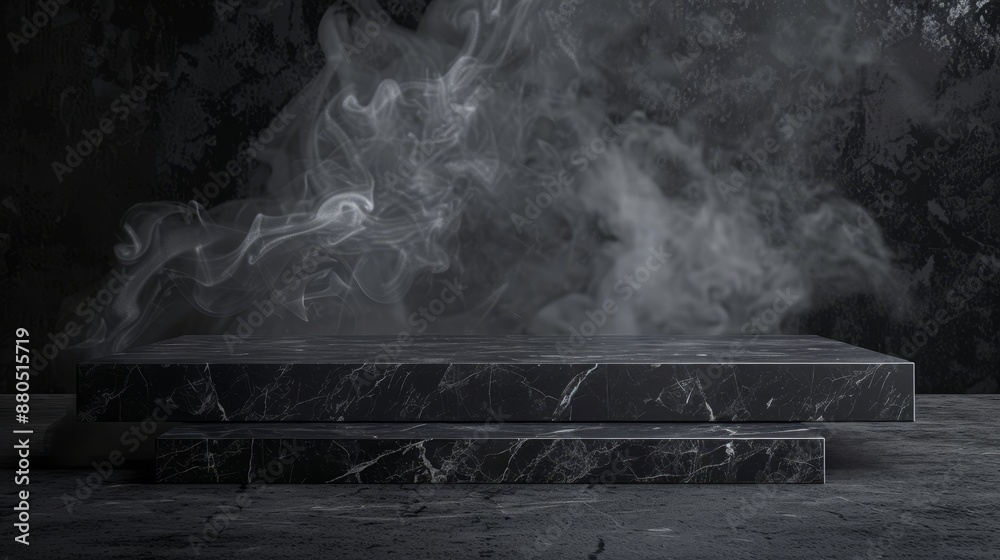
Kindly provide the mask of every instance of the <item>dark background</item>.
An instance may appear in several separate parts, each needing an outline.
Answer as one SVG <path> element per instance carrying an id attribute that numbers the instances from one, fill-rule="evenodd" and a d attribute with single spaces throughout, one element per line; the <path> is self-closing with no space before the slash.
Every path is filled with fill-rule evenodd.
<path id="1" fill-rule="evenodd" d="M 15 326 L 29 329 L 35 348 L 56 339 L 77 305 L 103 286 L 116 263 L 111 249 L 122 237 L 120 218 L 135 203 L 158 200 L 184 201 L 237 154 L 237 144 L 264 128 L 324 64 L 316 39 L 316 27 L 330 1 L 254 0 L 157 2 L 71 1 L 15 53 L 8 42 L 3 45 L 2 165 L 5 179 L 0 200 L 0 268 L 7 342 Z M 915 361 L 918 392 L 1000 392 L 1000 323 L 998 319 L 997 276 L 968 284 L 979 266 L 995 266 L 1000 239 L 997 189 L 1000 94 L 996 41 L 983 41 L 984 33 L 998 34 L 998 2 L 977 2 L 959 18 L 952 17 L 948 2 L 845 2 L 857 36 L 882 36 L 881 47 L 897 64 L 895 91 L 908 92 L 910 99 L 884 99 L 869 107 L 865 98 L 844 99 L 858 114 L 835 168 L 829 170 L 846 197 L 869 209 L 893 254 L 896 278 L 909 293 L 902 311 L 870 296 L 842 296 L 826 302 L 802 318 L 796 330 L 837 339 Z M 157 67 L 170 74 L 78 168 L 57 181 L 51 164 L 107 113 L 115 97 L 141 81 L 146 67 Z M 785 17 L 792 23 L 803 11 L 828 9 L 811 3 L 771 3 L 755 8 L 725 2 L 745 10 L 735 25 L 747 31 Z M 34 380 L 32 392 L 73 392 L 76 352 L 62 351 Z M 20 32 L 23 19 L 41 10 L 36 2 L 14 1 L 4 4 L 4 32 Z M 251 176 L 260 169 L 252 160 L 238 160 L 244 181 L 231 184 L 216 201 L 247 196 Z M 900 6 L 917 6 L 920 25 L 894 28 L 891 23 Z M 949 125 L 961 137 L 922 160 Z M 415 26 L 422 8 L 416 1 L 395 18 L 404 25 Z M 896 103 L 930 107 L 920 118 Z M 903 164 L 915 160 L 924 164 L 918 177 Z M 5 375 L 0 386 L 9 391 L 11 376 Z M 694 82 L 685 95 L 700 95 Z M 937 317 L 948 317 L 944 324 L 928 323 Z M 885 197 L 893 185 L 900 194 Z M 690 14 L 704 8 L 687 5 Z"/>

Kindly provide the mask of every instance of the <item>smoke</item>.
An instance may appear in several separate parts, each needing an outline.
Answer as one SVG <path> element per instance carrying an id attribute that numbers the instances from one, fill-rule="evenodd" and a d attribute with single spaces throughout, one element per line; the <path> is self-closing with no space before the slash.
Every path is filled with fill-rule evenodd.
<path id="1" fill-rule="evenodd" d="M 628 12 L 618 3 L 471 1 L 431 3 L 416 31 L 401 28 L 373 1 L 327 12 L 318 28 L 327 65 L 288 109 L 294 120 L 257 157 L 271 172 L 256 196 L 212 206 L 160 202 L 134 207 L 124 219 L 125 241 L 115 249 L 130 279 L 90 335 L 93 354 L 109 353 L 181 330 L 234 334 L 436 333 L 491 332 L 565 333 L 601 309 L 607 318 L 602 333 L 735 334 L 783 294 L 794 294 L 794 306 L 770 332 L 825 298 L 878 291 L 886 285 L 891 259 L 875 225 L 852 237 L 844 228 L 864 211 L 841 195 L 836 180 L 819 173 L 825 158 L 836 158 L 830 124 L 854 118 L 833 92 L 872 62 L 852 52 L 840 52 L 810 35 L 800 50 L 774 46 L 736 9 L 683 9 L 633 1 Z M 446 307 L 413 317 L 448 286 L 458 294 Z M 841 43 L 829 26 L 843 25 L 841 13 L 815 23 Z M 246 321 L 254 309 L 267 321 Z"/>

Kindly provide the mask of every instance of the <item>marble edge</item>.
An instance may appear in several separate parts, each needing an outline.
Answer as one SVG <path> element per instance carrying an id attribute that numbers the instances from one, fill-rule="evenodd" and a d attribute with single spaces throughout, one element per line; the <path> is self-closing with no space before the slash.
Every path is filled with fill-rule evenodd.
<path id="1" fill-rule="evenodd" d="M 725 366 L 736 365 L 765 365 L 794 366 L 863 365 L 908 366 L 915 371 L 915 363 L 906 361 L 834 362 L 802 361 L 767 362 L 762 361 L 756 362 L 717 361 L 699 362 L 694 361 L 674 362 L 615 362 L 573 361 L 568 360 L 561 362 L 557 361 L 547 362 L 526 361 L 510 362 L 486 361 L 434 361 L 428 362 L 406 361 L 384 363 L 351 361 L 283 362 L 279 361 L 257 362 L 175 362 L 149 361 L 145 362 L 107 361 L 89 361 L 77 363 L 77 375 L 111 367 L 162 366 L 177 367 L 261 366 L 274 367 L 315 366 L 376 366 L 381 368 L 403 366 L 461 366 L 465 365 L 476 366 L 486 365 L 507 366 L 541 366 L 546 365 L 585 366 L 680 366 L 717 365 Z M 89 371 L 81 371 L 82 368 L 89 368 Z"/>
<path id="2" fill-rule="evenodd" d="M 517 434 L 491 433 L 482 436 L 474 433 L 483 427 L 479 424 L 461 424 L 470 430 L 424 435 L 417 433 L 408 434 L 402 431 L 388 434 L 349 434 L 345 433 L 323 434 L 279 433 L 283 430 L 295 432 L 296 424 L 259 424 L 235 427 L 230 424 L 187 424 L 172 428 L 157 437 L 155 441 L 174 440 L 336 440 L 401 441 L 458 440 L 535 440 L 552 441 L 565 439 L 570 440 L 812 440 L 826 441 L 822 429 L 795 422 L 784 424 L 769 423 L 776 431 L 772 433 L 754 430 L 747 434 L 690 433 L 686 434 L 671 433 L 670 428 L 682 426 L 689 429 L 693 426 L 720 427 L 728 424 L 703 422 L 705 423 L 673 423 L 643 424 L 644 428 L 663 427 L 669 428 L 661 434 L 636 434 L 618 433 L 606 435 L 596 435 L 592 433 L 559 433 L 546 430 L 540 434 Z M 390 423 L 352 424 L 320 423 L 308 423 L 309 428 L 332 430 L 373 426 L 383 426 Z M 420 424 L 399 424 L 400 429 L 436 428 L 439 424 L 424 423 Z M 564 430 L 571 430 L 570 426 L 590 427 L 594 425 L 568 424 L 556 424 Z M 547 424 L 530 424 L 522 427 L 553 427 Z M 634 426 L 639 423 L 624 423 L 621 427 Z M 751 423 L 728 426 L 750 427 Z M 304 427 L 306 423 L 299 423 L 298 428 Z"/>
<path id="3" fill-rule="evenodd" d="M 200 342 L 221 337 L 216 335 L 183 335 L 129 348 L 119 352 L 78 363 L 77 366 L 122 365 L 215 365 L 247 363 L 236 360 L 221 362 L 173 362 L 134 356 L 135 351 L 159 349 L 165 352 L 175 352 L 169 344 L 196 340 Z M 816 339 L 839 347 L 836 351 L 860 351 L 871 356 L 857 361 L 832 363 L 865 365 L 880 364 L 914 364 L 904 359 L 850 343 L 817 335 L 788 335 L 777 334 L 760 337 L 777 343 L 779 338 L 789 342 Z M 297 340 L 305 341 L 338 340 L 355 344 L 370 341 L 374 344 L 385 340 L 395 340 L 395 335 L 300 335 L 287 337 L 253 336 L 244 338 L 240 344 L 248 350 L 238 353 L 230 351 L 229 356 L 248 356 L 253 353 L 254 341 Z M 552 341 L 566 341 L 564 335 L 419 335 L 415 339 L 437 344 L 466 344 L 487 339 L 506 342 L 518 339 Z M 632 339 L 641 342 L 664 340 L 667 345 L 677 339 L 688 339 L 702 341 L 714 339 L 757 339 L 755 335 L 601 335 L 593 337 L 603 340 Z M 707 365 L 712 364 L 812 364 L 821 365 L 832 362 L 802 362 L 796 361 L 766 362 L 760 361 L 746 362 L 717 360 L 672 362 L 676 364 Z M 509 363 L 524 364 L 532 361 L 471 361 L 455 362 L 442 360 L 438 361 L 410 361 L 388 362 L 384 365 L 437 364 L 488 364 Z M 356 364 L 375 363 L 355 359 L 327 360 L 312 362 L 292 362 L 299 357 L 295 356 L 291 359 L 281 359 L 274 364 Z M 596 363 L 583 359 L 552 357 L 557 360 L 543 363 Z M 635 365 L 651 365 L 663 362 L 651 361 L 626 362 Z M 263 365 L 273 362 L 248 362 Z M 609 364 L 617 362 L 599 362 Z"/>

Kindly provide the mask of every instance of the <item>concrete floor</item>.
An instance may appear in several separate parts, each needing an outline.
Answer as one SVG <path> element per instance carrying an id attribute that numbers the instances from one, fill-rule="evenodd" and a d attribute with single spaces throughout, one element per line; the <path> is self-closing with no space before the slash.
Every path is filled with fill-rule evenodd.
<path id="1" fill-rule="evenodd" d="M 405 486 L 160 486 L 148 484 L 150 471 L 118 469 L 89 492 L 89 497 L 64 506 L 64 495 L 86 495 L 86 480 L 94 470 L 34 471 L 31 476 L 31 547 L 12 544 L 13 509 L 7 505 L 0 514 L 5 532 L 3 550 L 13 558 L 359 558 L 564 558 L 587 559 L 642 558 L 1000 558 L 1000 395 L 918 395 L 916 424 L 836 424 L 827 437 L 827 484 L 792 486 L 699 486 L 665 485 L 525 486 L 491 485 Z M 13 486 L 7 481 L 4 503 L 13 504 Z"/>

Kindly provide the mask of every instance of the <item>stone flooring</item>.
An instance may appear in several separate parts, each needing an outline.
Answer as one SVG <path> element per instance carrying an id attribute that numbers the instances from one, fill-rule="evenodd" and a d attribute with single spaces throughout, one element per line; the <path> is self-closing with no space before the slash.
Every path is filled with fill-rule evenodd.
<path id="1" fill-rule="evenodd" d="M 915 423 L 851 423 L 827 425 L 827 483 L 823 485 L 428 485 L 289 486 L 273 485 L 150 485 L 152 469 L 118 469 L 90 491 L 85 480 L 94 470 L 37 470 L 31 473 L 31 547 L 14 546 L 12 505 L 0 511 L 5 533 L 3 551 L 11 558 L 287 558 L 291 559 L 556 558 L 584 559 L 649 558 L 1000 558 L 1000 395 L 917 395 Z M 7 477 L 4 504 L 13 504 L 13 485 Z M 78 491 L 88 498 L 63 504 Z"/>

